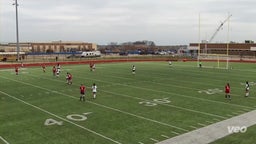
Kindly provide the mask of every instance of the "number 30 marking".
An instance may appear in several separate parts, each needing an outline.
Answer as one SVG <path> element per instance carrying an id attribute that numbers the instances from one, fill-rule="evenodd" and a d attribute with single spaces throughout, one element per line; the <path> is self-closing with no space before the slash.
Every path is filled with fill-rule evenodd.
<path id="1" fill-rule="evenodd" d="M 164 98 L 162 99 L 154 99 L 151 101 L 143 101 L 138 103 L 140 104 L 144 104 L 144 106 L 158 106 L 156 105 L 161 104 L 170 103 L 171 101 L 167 99 L 169 98 Z"/>

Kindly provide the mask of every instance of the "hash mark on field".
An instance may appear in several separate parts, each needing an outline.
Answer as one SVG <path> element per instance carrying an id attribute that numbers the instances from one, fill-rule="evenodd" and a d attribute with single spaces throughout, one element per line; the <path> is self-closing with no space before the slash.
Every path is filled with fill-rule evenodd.
<path id="1" fill-rule="evenodd" d="M 232 111 L 233 114 L 238 115 L 239 115 L 239 113 L 233 112 Z"/>
<path id="2" fill-rule="evenodd" d="M 137 143 L 142 144 L 143 144 L 145 143 L 139 142 Z"/>
<path id="3" fill-rule="evenodd" d="M 173 131 L 170 132 L 177 135 L 179 135 L 180 133 Z"/>
<path id="4" fill-rule="evenodd" d="M 196 123 L 201 126 L 205 126 L 207 125 L 200 123 Z"/>
<path id="5" fill-rule="evenodd" d="M 197 127 L 193 126 L 188 126 L 194 129 L 197 129 Z"/>
<path id="6" fill-rule="evenodd" d="M 5 144 L 9 144 L 1 135 L 0 138 Z"/>
<path id="7" fill-rule="evenodd" d="M 245 111 L 240 110 L 237 112 L 244 113 L 245 113 Z"/>
<path id="8" fill-rule="evenodd" d="M 225 116 L 233 117 L 233 115 L 228 114 Z"/>
<path id="9" fill-rule="evenodd" d="M 155 142 L 159 142 L 160 141 L 152 138 L 149 139 Z"/>
<path id="10" fill-rule="evenodd" d="M 252 110 L 248 109 L 244 108 L 243 110 L 244 110 L 247 112 Z"/>
<path id="11" fill-rule="evenodd" d="M 219 121 L 221 120 L 215 118 L 212 120 Z"/>
<path id="12" fill-rule="evenodd" d="M 169 138 L 169 137 L 165 135 L 161 135 L 162 137 Z"/>
<path id="13" fill-rule="evenodd" d="M 210 121 L 209 121 L 205 121 L 210 124 L 215 123 Z"/>

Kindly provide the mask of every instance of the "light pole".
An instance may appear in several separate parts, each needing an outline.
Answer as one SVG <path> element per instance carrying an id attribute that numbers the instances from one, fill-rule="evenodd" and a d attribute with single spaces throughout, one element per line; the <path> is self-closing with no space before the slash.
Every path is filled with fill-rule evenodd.
<path id="1" fill-rule="evenodd" d="M 19 36 L 18 21 L 18 5 L 17 0 L 14 1 L 16 2 L 12 5 L 15 5 L 16 13 L 16 40 L 17 54 L 17 61 L 19 61 L 20 56 L 19 55 L 20 51 L 19 40 Z"/>

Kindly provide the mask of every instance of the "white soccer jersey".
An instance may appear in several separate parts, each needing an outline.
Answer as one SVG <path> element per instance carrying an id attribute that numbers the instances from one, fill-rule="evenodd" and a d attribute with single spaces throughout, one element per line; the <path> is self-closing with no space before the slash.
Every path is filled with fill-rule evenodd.
<path id="1" fill-rule="evenodd" d="M 92 90 L 93 92 L 97 92 L 97 86 L 95 85 L 96 86 L 92 86 Z"/>
<path id="2" fill-rule="evenodd" d="M 245 90 L 249 90 L 249 84 L 246 84 L 245 88 L 247 89 Z"/>

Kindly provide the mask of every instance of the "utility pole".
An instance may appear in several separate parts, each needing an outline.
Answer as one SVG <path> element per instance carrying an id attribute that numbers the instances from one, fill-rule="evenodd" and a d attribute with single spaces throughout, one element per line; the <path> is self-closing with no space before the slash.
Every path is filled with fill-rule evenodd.
<path id="1" fill-rule="evenodd" d="M 16 2 L 12 5 L 15 5 L 16 15 L 16 40 L 17 54 L 17 61 L 21 60 L 20 59 L 20 55 L 19 57 L 20 53 L 20 49 L 19 40 L 19 36 L 18 21 L 18 5 L 17 0 L 14 1 Z"/>

